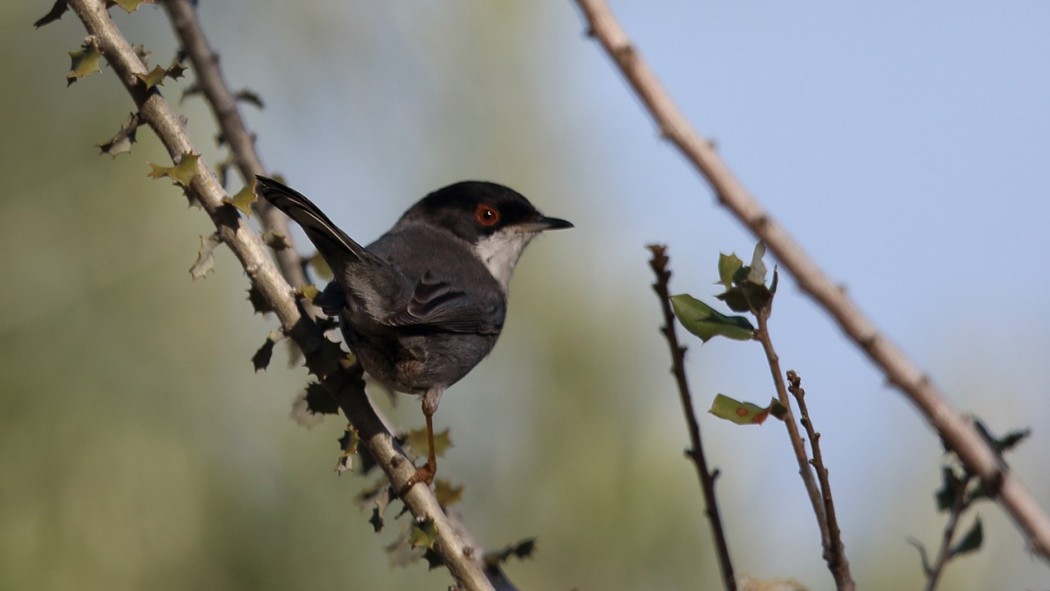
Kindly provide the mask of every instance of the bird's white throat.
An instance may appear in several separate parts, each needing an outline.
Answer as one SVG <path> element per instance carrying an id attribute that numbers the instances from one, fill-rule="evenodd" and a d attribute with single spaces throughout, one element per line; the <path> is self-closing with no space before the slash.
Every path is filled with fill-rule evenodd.
<path id="1" fill-rule="evenodd" d="M 518 227 L 511 226 L 501 229 L 489 236 L 480 239 L 473 247 L 474 253 L 483 263 L 499 284 L 504 294 L 508 293 L 510 279 L 515 266 L 528 243 L 536 236 L 536 232 L 531 232 Z"/>

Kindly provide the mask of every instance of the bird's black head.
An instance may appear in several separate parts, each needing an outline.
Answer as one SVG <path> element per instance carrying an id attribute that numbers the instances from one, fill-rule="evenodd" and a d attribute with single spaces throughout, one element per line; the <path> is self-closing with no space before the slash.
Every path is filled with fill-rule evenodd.
<path id="1" fill-rule="evenodd" d="M 509 188 L 495 183 L 479 181 L 462 181 L 432 192 L 417 203 L 404 214 L 403 221 L 421 222 L 442 227 L 468 242 L 474 244 L 501 231 L 532 235 L 548 229 L 568 228 L 574 226 L 565 220 L 543 216 L 524 196 Z"/>

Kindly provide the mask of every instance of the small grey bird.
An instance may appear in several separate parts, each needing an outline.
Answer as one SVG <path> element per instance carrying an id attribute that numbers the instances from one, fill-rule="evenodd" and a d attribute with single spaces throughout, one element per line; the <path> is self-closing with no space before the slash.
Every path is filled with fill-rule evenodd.
<path id="1" fill-rule="evenodd" d="M 365 248 L 357 244 L 302 194 L 268 177 L 256 176 L 255 192 L 299 224 L 332 270 L 335 278 L 325 289 L 319 301 L 325 314 L 338 317 L 345 340 L 366 372 L 392 390 L 422 395 L 422 408 L 426 422 L 429 450 L 427 463 L 417 471 L 405 489 L 418 482 L 431 483 L 436 471 L 432 418 L 446 389 L 464 377 L 491 351 L 504 325 L 511 274 L 526 245 L 544 230 L 574 227 L 569 221 L 543 216 L 526 198 L 509 188 L 494 183 L 475 181 L 460 182 L 435 191 L 408 209 L 390 230 Z"/>

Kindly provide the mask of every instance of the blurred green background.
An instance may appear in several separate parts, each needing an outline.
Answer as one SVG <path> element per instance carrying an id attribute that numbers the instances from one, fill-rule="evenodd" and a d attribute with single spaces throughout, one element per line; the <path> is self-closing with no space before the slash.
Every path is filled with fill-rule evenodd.
<path id="1" fill-rule="evenodd" d="M 663 145 L 568 3 L 202 2 L 202 17 L 232 85 L 258 91 L 268 108 L 247 113 L 264 160 L 362 242 L 375 238 L 415 199 L 448 181 L 481 177 L 515 186 L 548 214 L 573 220 L 578 228 L 537 240 L 518 268 L 506 331 L 492 356 L 445 397 L 435 422 L 451 429 L 455 446 L 441 463 L 441 475 L 467 486 L 461 512 L 478 541 L 492 548 L 536 535 L 537 555 L 506 570 L 523 589 L 714 589 L 719 580 L 694 472 L 680 452 L 688 444 L 668 365 L 643 245 L 670 242 L 675 290 L 711 295 L 718 251 L 749 253 L 754 242 L 718 209 L 692 173 Z M 17 2 L 0 7 L 3 207 L 0 241 L 0 589 L 131 589 L 446 588 L 445 572 L 390 567 L 385 551 L 404 519 L 375 535 L 353 497 L 370 480 L 334 474 L 338 419 L 305 430 L 289 418 L 292 399 L 308 378 L 279 348 L 268 371 L 254 373 L 249 360 L 275 322 L 252 313 L 237 261 L 220 249 L 214 274 L 192 283 L 188 271 L 209 221 L 166 182 L 147 180 L 148 162 L 166 163 L 166 155 L 146 128 L 129 156 L 99 157 L 95 147 L 114 133 L 133 105 L 108 70 L 65 88 L 66 56 L 85 36 L 73 14 L 39 31 L 30 27 L 51 2 Z M 934 146 L 917 159 L 898 135 L 877 135 L 900 117 L 938 121 L 893 95 L 865 112 L 835 84 L 881 85 L 877 66 L 844 82 L 826 45 L 883 28 L 896 18 L 838 13 L 735 14 L 724 4 L 615 6 L 702 129 L 711 129 L 742 176 L 835 275 L 846 280 L 865 308 L 948 389 L 959 408 L 985 417 L 996 430 L 1033 425 L 1037 431 L 1013 458 L 1043 508 L 1050 508 L 1046 453 L 1048 321 L 1040 312 L 1046 280 L 1046 133 L 1045 84 L 983 85 L 997 70 L 978 63 L 965 87 L 998 116 L 977 129 L 1028 130 L 996 145 L 1007 164 L 988 163 L 987 150 L 938 133 L 965 133 L 975 107 L 944 115 L 944 129 L 914 128 Z M 906 402 L 892 392 L 787 279 L 773 320 L 783 364 L 802 373 L 825 449 L 854 576 L 864 589 L 919 588 L 923 577 L 908 535 L 934 545 L 944 519 L 933 511 L 940 445 Z M 812 517 L 780 425 L 744 430 L 703 416 L 709 461 L 722 470 L 718 488 L 737 569 L 761 578 L 795 577 L 814 589 L 831 588 Z M 949 568 L 943 589 L 1044 588 L 1050 578 L 998 507 L 986 505 L 986 548 Z M 772 389 L 757 346 L 693 342 L 688 359 L 700 409 L 718 392 L 762 402 Z M 152 49 L 154 63 L 168 64 L 176 47 L 162 11 L 149 6 L 132 15 L 112 12 L 130 40 Z M 967 22 L 952 19 L 929 43 L 943 45 L 948 90 L 966 63 Z M 197 98 L 180 107 L 207 162 L 221 160 L 210 115 Z M 1004 24 L 977 13 L 968 15 L 1004 40 L 1035 39 L 1023 18 Z M 761 68 L 779 55 L 820 66 L 782 80 Z M 390 406 L 379 396 L 385 412 L 407 428 L 423 424 L 415 398 Z M 1003 41 L 981 51 L 1020 63 L 1044 54 Z M 1022 181 L 991 206 L 981 183 Z M 861 39 L 836 46 L 849 61 L 864 58 Z M 932 30 L 943 24 L 933 10 L 908 16 Z M 943 162 L 930 155 L 948 145 L 966 153 Z M 186 81 L 163 88 L 177 102 Z M 985 170 L 990 172 L 976 181 L 958 170 Z M 979 89 L 1008 87 L 1006 99 Z M 928 185 L 961 176 L 958 187 Z M 879 56 L 900 77 L 899 62 Z"/>

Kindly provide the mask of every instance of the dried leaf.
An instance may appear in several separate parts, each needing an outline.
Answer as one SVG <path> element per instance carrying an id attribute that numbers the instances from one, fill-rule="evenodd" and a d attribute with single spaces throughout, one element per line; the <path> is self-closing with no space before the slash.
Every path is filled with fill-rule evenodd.
<path id="1" fill-rule="evenodd" d="M 484 561 L 487 565 L 495 565 L 506 562 L 509 558 L 514 557 L 521 559 L 530 558 L 536 550 L 536 538 L 527 538 L 514 544 L 508 545 L 497 551 L 492 551 L 485 554 Z"/>
<path id="2" fill-rule="evenodd" d="M 270 362 L 276 341 L 269 337 L 268 337 L 260 348 L 256 352 L 251 359 L 255 371 L 257 372 L 261 369 L 266 369 Z"/>
<path id="3" fill-rule="evenodd" d="M 183 77 L 187 67 L 183 64 L 184 52 L 178 51 L 172 62 L 168 67 L 165 75 L 173 80 L 177 80 Z"/>
<path id="4" fill-rule="evenodd" d="M 426 429 L 424 428 L 409 431 L 404 441 L 417 453 L 421 456 L 428 454 L 428 443 Z M 435 455 L 439 457 L 443 456 L 447 449 L 452 447 L 449 428 L 434 434 L 435 450 Z"/>
<path id="5" fill-rule="evenodd" d="M 448 481 L 443 479 L 435 479 L 435 496 L 439 504 L 443 507 L 447 507 L 459 502 L 462 498 L 464 489 L 464 485 L 454 486 Z"/>
<path id="6" fill-rule="evenodd" d="M 56 0 L 49 12 L 38 20 L 34 22 L 34 27 L 38 28 L 55 21 L 59 20 L 64 13 L 68 10 L 68 5 L 67 0 Z"/>
<path id="7" fill-rule="evenodd" d="M 260 314 L 264 314 L 274 311 L 270 303 L 254 285 L 248 289 L 248 299 L 252 305 L 255 312 Z"/>
<path id="8" fill-rule="evenodd" d="M 200 237 L 200 246 L 197 259 L 190 269 L 190 273 L 193 280 L 205 277 L 207 273 L 211 272 L 214 267 L 214 262 L 213 251 L 222 241 L 218 233 L 214 233 L 210 235 Z"/>
<path id="9" fill-rule="evenodd" d="M 324 386 L 317 382 L 311 382 L 307 387 L 304 394 L 304 398 L 307 404 L 308 411 L 313 414 L 336 414 L 338 411 L 338 406 L 332 396 Z"/>
<path id="10" fill-rule="evenodd" d="M 104 143 L 96 145 L 100 149 L 102 154 L 108 154 L 114 157 L 120 154 L 130 152 L 131 146 L 136 140 L 137 129 L 141 122 L 137 113 L 131 113 L 127 121 L 123 123 L 118 131 L 111 139 Z"/>
<path id="11" fill-rule="evenodd" d="M 260 110 L 264 108 L 263 101 L 257 93 L 248 89 L 242 89 L 235 94 L 235 99 L 239 101 L 246 102 L 256 107 Z"/>
<path id="12" fill-rule="evenodd" d="M 291 244 L 285 235 L 276 232 L 272 230 L 268 230 L 263 234 L 262 238 L 265 244 L 276 251 L 285 250 L 283 249 L 291 248 Z"/>

